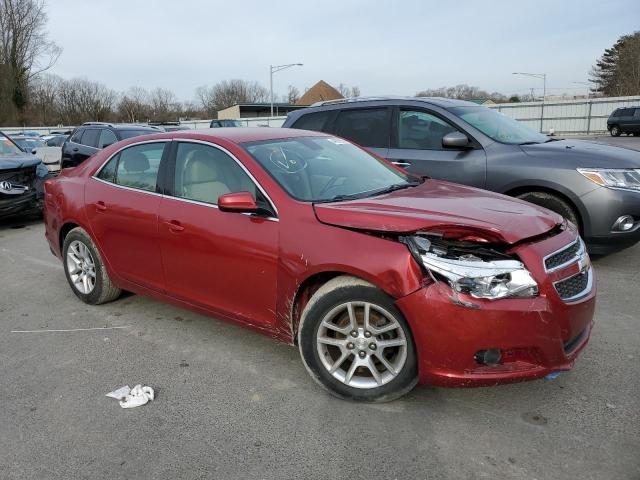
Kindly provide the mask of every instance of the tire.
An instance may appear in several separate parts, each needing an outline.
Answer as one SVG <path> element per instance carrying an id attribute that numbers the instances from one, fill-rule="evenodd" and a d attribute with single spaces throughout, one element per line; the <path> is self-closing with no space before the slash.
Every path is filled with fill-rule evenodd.
<path id="1" fill-rule="evenodd" d="M 94 243 L 86 231 L 79 226 L 70 231 L 64 239 L 63 248 L 63 263 L 66 277 L 72 290 L 80 300 L 91 305 L 97 305 L 117 299 L 121 293 L 121 289 L 114 285 L 109 277 L 100 254 Z"/>
<path id="2" fill-rule="evenodd" d="M 384 402 L 396 399 L 409 392 L 417 383 L 417 360 L 413 339 L 408 325 L 402 314 L 396 307 L 392 298 L 368 282 L 349 276 L 339 276 L 326 283 L 311 298 L 303 311 L 298 332 L 298 342 L 302 360 L 311 377 L 334 396 L 347 400 L 370 402 Z M 365 310 L 369 308 L 369 324 L 365 325 Z M 357 324 L 357 331 L 354 326 L 353 319 Z"/>
<path id="3" fill-rule="evenodd" d="M 620 128 L 616 125 L 615 125 L 611 127 L 610 132 L 611 136 L 616 137 L 620 136 L 622 132 L 621 132 Z"/>
<path id="4" fill-rule="evenodd" d="M 580 229 L 581 224 L 578 216 L 573 207 L 567 203 L 564 199 L 550 193 L 544 192 L 534 191 L 517 195 L 517 198 L 528 202 L 548 209 L 562 216 L 566 219 L 570 221 Z"/>

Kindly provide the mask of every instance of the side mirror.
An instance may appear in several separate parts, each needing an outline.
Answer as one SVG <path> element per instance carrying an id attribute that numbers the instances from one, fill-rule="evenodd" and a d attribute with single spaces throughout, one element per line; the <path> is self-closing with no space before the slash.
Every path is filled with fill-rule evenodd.
<path id="1" fill-rule="evenodd" d="M 256 201 L 251 193 L 247 192 L 237 192 L 235 193 L 230 193 L 222 195 L 218 198 L 218 207 L 220 211 L 226 212 L 249 213 L 255 213 L 259 211 L 259 207 L 257 206 Z"/>
<path id="2" fill-rule="evenodd" d="M 464 148 L 469 147 L 470 142 L 468 137 L 464 134 L 456 131 L 446 134 L 442 139 L 442 146 L 446 148 Z"/>

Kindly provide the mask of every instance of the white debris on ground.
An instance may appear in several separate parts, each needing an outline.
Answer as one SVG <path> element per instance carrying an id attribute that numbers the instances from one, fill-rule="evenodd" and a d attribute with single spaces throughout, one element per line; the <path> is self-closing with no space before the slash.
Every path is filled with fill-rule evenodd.
<path id="1" fill-rule="evenodd" d="M 154 390 L 148 386 L 143 386 L 139 384 L 132 389 L 127 385 L 106 394 L 106 396 L 119 400 L 119 403 L 122 408 L 132 408 L 144 405 L 150 401 L 154 400 Z"/>

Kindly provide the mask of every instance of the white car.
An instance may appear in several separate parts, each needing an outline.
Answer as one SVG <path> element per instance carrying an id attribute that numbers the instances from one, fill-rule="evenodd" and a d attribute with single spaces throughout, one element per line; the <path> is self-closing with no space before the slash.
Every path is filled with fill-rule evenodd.
<path id="1" fill-rule="evenodd" d="M 11 136 L 11 138 L 23 151 L 32 153 L 42 160 L 50 173 L 56 173 L 60 171 L 61 167 L 62 147 L 48 146 L 41 138 L 24 136 L 20 136 Z"/>

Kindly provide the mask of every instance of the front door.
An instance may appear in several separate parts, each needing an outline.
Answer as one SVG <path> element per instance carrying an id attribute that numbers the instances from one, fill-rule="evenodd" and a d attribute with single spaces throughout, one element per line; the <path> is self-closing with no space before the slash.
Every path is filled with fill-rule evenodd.
<path id="1" fill-rule="evenodd" d="M 217 208 L 218 196 L 231 192 L 248 191 L 261 202 L 266 202 L 255 182 L 235 159 L 223 150 L 211 144 L 179 142 L 175 154 L 172 193 L 163 198 L 160 205 L 159 226 L 163 262 L 168 293 L 180 299 L 257 326 L 272 325 L 276 319 L 276 279 L 278 259 L 278 220 L 272 217 L 223 212 Z"/>
<path id="2" fill-rule="evenodd" d="M 395 136 L 386 158 L 411 173 L 483 188 L 486 181 L 486 155 L 482 148 L 451 149 L 443 147 L 442 142 L 443 137 L 449 133 L 459 130 L 446 120 L 432 112 L 419 109 L 400 109 L 397 113 L 395 124 Z"/>
<path id="3" fill-rule="evenodd" d="M 158 212 L 162 196 L 158 193 L 156 185 L 166 142 L 152 142 L 127 147 L 108 161 L 85 188 L 86 209 L 93 235 L 110 265 L 120 276 L 134 283 L 159 291 L 164 290 L 164 282 L 160 251 L 158 227 Z"/>

